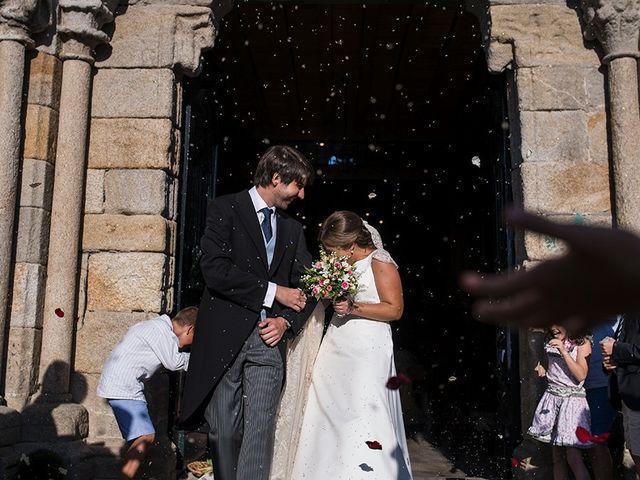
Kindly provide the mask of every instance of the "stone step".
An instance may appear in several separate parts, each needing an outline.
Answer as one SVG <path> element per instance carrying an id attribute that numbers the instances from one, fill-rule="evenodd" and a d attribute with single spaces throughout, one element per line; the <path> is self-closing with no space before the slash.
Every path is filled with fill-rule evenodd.
<path id="1" fill-rule="evenodd" d="M 167 437 L 159 437 L 151 447 L 145 461 L 141 466 L 137 476 L 149 480 L 175 480 L 176 476 L 175 471 L 176 459 L 174 446 Z M 102 438 L 100 439 L 91 439 L 91 443 L 90 447 L 95 453 L 94 459 L 95 463 L 95 474 L 97 478 L 110 479 L 114 479 L 118 478 L 118 474 L 121 467 L 121 449 L 125 442 L 120 438 Z"/>

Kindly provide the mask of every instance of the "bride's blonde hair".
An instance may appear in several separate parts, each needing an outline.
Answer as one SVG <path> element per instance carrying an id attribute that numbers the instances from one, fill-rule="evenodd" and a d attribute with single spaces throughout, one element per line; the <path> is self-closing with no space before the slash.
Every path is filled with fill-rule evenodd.
<path id="1" fill-rule="evenodd" d="M 355 244 L 364 248 L 375 248 L 371 234 L 364 224 L 362 218 L 353 212 L 349 211 L 336 211 L 329 216 L 323 223 L 320 229 L 318 238 L 321 244 L 332 247 L 346 247 Z"/>

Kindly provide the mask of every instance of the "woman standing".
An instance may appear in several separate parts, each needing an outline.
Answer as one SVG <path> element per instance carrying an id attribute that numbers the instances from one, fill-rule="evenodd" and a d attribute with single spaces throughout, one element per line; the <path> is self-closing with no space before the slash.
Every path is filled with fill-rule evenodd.
<path id="1" fill-rule="evenodd" d="M 386 388 L 387 379 L 395 374 L 392 334 L 389 322 L 400 319 L 403 311 L 402 286 L 395 262 L 383 248 L 378 232 L 353 212 L 339 210 L 325 220 L 320 231 L 320 241 L 326 250 L 348 258 L 359 278 L 359 290 L 354 299 L 345 299 L 334 304 L 335 314 L 322 341 L 314 367 L 299 441 L 294 462 L 292 479 L 365 479 L 369 480 L 412 479 L 401 409 L 399 391 Z"/>

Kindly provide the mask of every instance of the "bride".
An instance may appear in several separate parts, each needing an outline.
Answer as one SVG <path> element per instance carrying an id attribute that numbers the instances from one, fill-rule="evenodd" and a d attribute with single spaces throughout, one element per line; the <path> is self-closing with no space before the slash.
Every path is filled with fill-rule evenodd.
<path id="1" fill-rule="evenodd" d="M 402 287 L 396 264 L 384 249 L 378 232 L 353 212 L 339 211 L 329 216 L 321 226 L 319 239 L 326 250 L 348 258 L 359 278 L 359 290 L 354 298 L 334 303 L 335 313 L 319 348 L 315 362 L 308 362 L 311 382 L 304 389 L 296 388 L 296 400 L 292 399 L 290 384 L 285 389 L 277 423 L 275 454 L 271 478 L 292 479 L 345 480 L 366 479 L 371 480 L 412 479 L 398 391 L 386 388 L 387 379 L 395 374 L 392 336 L 389 322 L 400 319 L 403 311 Z M 304 383 L 305 372 L 295 372 L 295 366 L 288 365 L 288 379 Z M 304 329 L 318 333 L 318 319 L 314 316 Z M 307 331 L 299 341 L 309 343 Z M 298 419 L 292 421 L 292 411 L 297 410 Z M 296 402 L 304 404 L 302 410 L 292 404 Z M 295 351 L 290 360 L 295 362 Z"/>

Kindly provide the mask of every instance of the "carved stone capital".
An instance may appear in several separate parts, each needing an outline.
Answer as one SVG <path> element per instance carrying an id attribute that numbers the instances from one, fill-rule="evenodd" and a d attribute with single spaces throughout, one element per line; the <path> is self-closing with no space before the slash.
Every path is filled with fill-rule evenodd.
<path id="1" fill-rule="evenodd" d="M 200 63 L 202 51 L 213 47 L 217 31 L 217 25 L 214 13 L 210 7 L 185 5 L 145 5 L 130 6 L 115 19 L 116 26 L 110 44 L 112 48 L 107 56 L 98 59 L 98 66 L 104 68 L 172 68 L 187 75 L 197 75 L 201 67 Z"/>
<path id="2" fill-rule="evenodd" d="M 581 0 L 582 11 L 586 25 L 585 36 L 588 40 L 598 40 L 604 51 L 603 63 L 607 64 L 613 59 L 623 57 L 640 57 L 638 46 L 640 30 L 640 0 Z"/>
<path id="3" fill-rule="evenodd" d="M 62 59 L 81 59 L 93 63 L 92 51 L 98 44 L 110 42 L 109 36 L 101 29 L 104 25 L 113 21 L 113 12 L 117 4 L 117 0 L 59 0 L 60 16 L 58 31 L 63 43 L 62 54 Z"/>
<path id="4" fill-rule="evenodd" d="M 187 75 L 194 76 L 200 73 L 201 66 L 200 62 L 202 51 L 212 47 L 216 36 L 216 26 L 214 22 L 213 13 L 209 8 L 194 8 L 178 11 L 175 18 L 175 30 L 173 60 L 173 65 L 178 68 Z"/>
<path id="5" fill-rule="evenodd" d="M 0 0 L 0 40 L 10 40 L 17 41 L 31 48 L 34 44 L 30 34 L 43 30 L 49 24 L 51 17 L 50 3 L 46 0 Z"/>

